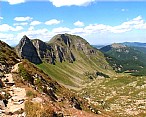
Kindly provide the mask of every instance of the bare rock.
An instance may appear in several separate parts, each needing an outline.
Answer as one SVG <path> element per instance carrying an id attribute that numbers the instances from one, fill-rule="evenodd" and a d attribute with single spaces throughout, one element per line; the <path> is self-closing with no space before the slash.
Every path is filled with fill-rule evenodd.
<path id="1" fill-rule="evenodd" d="M 3 100 L 0 100 L 0 109 L 3 109 L 1 110 L 5 109 L 5 104 Z"/>
<path id="2" fill-rule="evenodd" d="M 16 50 L 19 57 L 23 59 L 27 59 L 31 62 L 37 64 L 43 63 L 42 62 L 39 56 L 38 55 L 37 51 L 30 39 L 26 36 L 23 36 L 23 37 L 18 45 L 17 44 Z"/>

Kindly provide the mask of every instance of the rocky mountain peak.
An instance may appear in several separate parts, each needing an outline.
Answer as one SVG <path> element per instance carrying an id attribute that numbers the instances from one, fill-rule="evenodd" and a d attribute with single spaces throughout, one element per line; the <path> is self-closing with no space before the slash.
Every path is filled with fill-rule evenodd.
<path id="1" fill-rule="evenodd" d="M 60 44 L 60 42 L 63 46 L 67 46 L 70 47 L 71 42 L 71 38 L 69 38 L 69 34 L 59 34 L 55 36 L 48 42 L 51 43 Z"/>
<path id="2" fill-rule="evenodd" d="M 88 42 L 79 36 L 68 34 L 59 34 L 55 36 L 50 40 L 49 44 L 52 46 L 53 51 L 54 49 L 54 53 L 57 59 L 58 57 L 60 62 L 65 61 L 74 62 L 77 58 L 79 53 L 85 54 L 84 55 L 89 57 L 96 54 L 97 50 L 96 51 L 93 47 L 92 48 Z"/>
<path id="3" fill-rule="evenodd" d="M 71 41 L 68 36 L 64 35 L 66 34 L 61 34 L 61 38 L 63 42 L 67 45 L 69 46 L 67 47 L 70 47 Z"/>
<path id="4" fill-rule="evenodd" d="M 22 39 L 23 40 L 30 40 L 25 34 Z"/>
<path id="5" fill-rule="evenodd" d="M 124 49 L 128 46 L 125 46 L 125 45 L 118 43 L 113 43 L 113 44 L 105 46 L 100 49 L 102 52 L 107 52 L 113 49 L 119 50 Z"/>
<path id="6" fill-rule="evenodd" d="M 39 56 L 38 55 L 37 51 L 35 47 L 29 38 L 25 35 L 24 37 L 23 35 L 23 37 L 20 41 L 18 45 L 16 46 L 16 50 L 19 57 L 25 59 L 27 59 L 32 62 L 36 64 L 38 64 L 42 62 Z"/>
<path id="7" fill-rule="evenodd" d="M 47 43 L 42 41 L 38 39 L 30 40 L 27 36 L 23 36 L 19 44 L 16 48 L 18 54 L 21 58 L 25 58 L 34 63 L 41 63 L 42 60 L 52 64 L 54 64 L 57 62 L 62 62 L 67 61 L 70 63 L 72 63 L 78 59 L 82 58 L 81 57 L 80 54 L 82 54 L 88 57 L 88 58 L 95 55 L 95 56 L 97 55 L 99 51 L 93 48 L 87 41 L 80 37 L 75 35 L 67 34 L 59 34 L 55 36 Z"/>
<path id="8" fill-rule="evenodd" d="M 126 46 L 122 44 L 116 43 L 114 43 L 110 46 L 113 48 L 117 48 L 117 49 L 121 48 L 125 48 Z"/>
<path id="9" fill-rule="evenodd" d="M 3 43 L 0 39 L 0 45 L 4 44 Z"/>

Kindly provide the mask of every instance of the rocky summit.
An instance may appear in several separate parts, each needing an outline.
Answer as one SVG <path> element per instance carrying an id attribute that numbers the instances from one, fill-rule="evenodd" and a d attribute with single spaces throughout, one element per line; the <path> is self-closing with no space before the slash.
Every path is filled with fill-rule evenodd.
<path id="1" fill-rule="evenodd" d="M 49 44 L 53 46 L 52 47 L 54 50 L 56 58 L 60 58 L 59 59 L 60 62 L 65 61 L 74 62 L 77 58 L 78 60 L 77 52 L 79 52 L 83 53 L 87 56 L 94 54 L 93 55 L 97 54 L 96 53 L 96 50 L 90 46 L 88 42 L 87 42 L 82 38 L 78 36 L 66 34 L 60 34 L 55 36 L 50 40 Z"/>
<path id="2" fill-rule="evenodd" d="M 16 50 L 18 54 L 21 58 L 25 58 L 32 62 L 39 65 L 36 65 L 54 79 L 58 81 L 60 83 L 68 86 L 69 87 L 79 87 L 83 86 L 86 81 L 87 80 L 91 78 L 92 76 L 97 77 L 99 76 L 95 73 L 98 73 L 103 76 L 104 76 L 115 73 L 105 59 L 104 55 L 97 49 L 92 47 L 86 40 L 79 36 L 68 34 L 59 34 L 55 36 L 48 42 L 44 42 L 38 39 L 36 39 L 30 40 L 28 37 L 24 36 L 21 40 L 19 44 L 16 48 Z M 37 60 L 42 60 L 40 61 L 35 61 Z"/>
<path id="3" fill-rule="evenodd" d="M 66 34 L 60 34 L 55 36 L 48 42 L 50 43 L 46 43 L 38 39 L 31 40 L 26 36 L 23 37 L 18 45 L 17 44 L 16 50 L 19 56 L 19 57 L 28 59 L 30 61 L 36 64 L 38 64 L 42 62 L 42 60 L 44 60 L 49 63 L 54 64 L 57 62 L 60 62 L 67 61 L 71 63 L 75 61 L 77 58 L 77 52 L 81 52 L 85 54 L 86 56 L 95 55 L 97 54 L 97 50 L 92 47 L 82 38 L 78 36 Z"/>
<path id="4" fill-rule="evenodd" d="M 36 64 L 38 64 L 42 62 L 38 55 L 37 51 L 35 47 L 31 41 L 27 36 L 23 36 L 23 37 L 20 42 L 16 47 L 16 50 L 19 57 L 23 59 L 27 59 L 32 62 Z"/>

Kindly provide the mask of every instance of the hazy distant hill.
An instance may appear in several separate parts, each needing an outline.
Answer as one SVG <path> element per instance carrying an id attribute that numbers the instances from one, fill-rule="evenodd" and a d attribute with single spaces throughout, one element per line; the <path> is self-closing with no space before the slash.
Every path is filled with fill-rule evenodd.
<path id="1" fill-rule="evenodd" d="M 146 54 L 146 43 L 134 42 L 123 42 L 125 43 L 121 43 L 129 47 L 132 47 L 138 50 L 139 51 L 140 51 Z"/>
<path id="2" fill-rule="evenodd" d="M 138 49 L 138 46 L 137 48 L 133 47 L 129 47 L 122 44 L 111 44 L 113 45 L 109 45 L 102 48 L 100 50 L 106 54 L 108 56 L 107 59 L 111 64 L 117 71 L 135 71 L 135 72 L 140 70 L 142 69 L 144 69 L 142 68 L 146 66 L 146 54 Z"/>
<path id="3" fill-rule="evenodd" d="M 98 49 L 102 48 L 103 47 L 107 45 L 91 45 L 94 47 Z"/>
<path id="4" fill-rule="evenodd" d="M 125 43 L 120 43 L 127 46 L 138 47 L 146 47 L 146 43 L 134 42 L 123 42 Z"/>

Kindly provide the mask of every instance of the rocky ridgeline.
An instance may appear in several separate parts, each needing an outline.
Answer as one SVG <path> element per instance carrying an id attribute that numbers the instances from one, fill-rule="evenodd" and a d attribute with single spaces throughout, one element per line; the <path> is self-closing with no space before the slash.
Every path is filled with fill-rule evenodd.
<path id="1" fill-rule="evenodd" d="M 5 117 L 23 117 L 25 116 L 24 109 L 24 104 L 26 97 L 26 93 L 25 88 L 17 87 L 16 88 L 15 83 L 13 79 L 12 72 L 17 72 L 18 66 L 18 64 L 16 64 L 12 70 L 11 73 L 7 74 L 5 74 L 1 77 L 1 81 L 0 85 L 1 83 L 0 98 L 1 98 L 0 101 L 0 116 Z"/>
<path id="2" fill-rule="evenodd" d="M 18 56 L 23 59 L 27 59 L 32 62 L 36 64 L 37 64 L 41 63 L 41 59 L 39 57 L 35 47 L 32 43 L 30 39 L 26 36 L 23 36 L 23 37 L 20 42 L 16 48 Z"/>
<path id="3" fill-rule="evenodd" d="M 27 36 L 23 36 L 23 37 L 20 42 L 17 46 L 16 48 L 17 54 L 18 54 L 20 58 L 27 59 L 32 62 L 36 64 L 40 64 L 44 60 L 49 63 L 54 64 L 58 61 L 59 62 L 67 61 L 71 63 L 75 61 L 76 61 L 77 57 L 77 53 L 80 52 L 86 55 L 87 56 L 89 56 L 97 54 L 97 50 L 90 46 L 88 42 L 87 42 L 83 39 L 80 37 L 72 35 L 66 34 L 60 34 L 55 36 L 48 42 L 50 43 L 46 43 L 38 39 L 30 40 Z"/>

